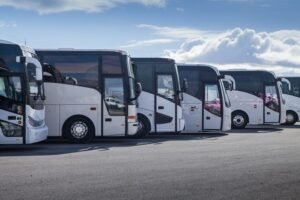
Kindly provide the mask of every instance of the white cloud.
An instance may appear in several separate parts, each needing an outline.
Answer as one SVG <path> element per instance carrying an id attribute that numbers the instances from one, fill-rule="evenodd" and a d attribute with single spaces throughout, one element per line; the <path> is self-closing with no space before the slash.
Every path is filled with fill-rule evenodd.
<path id="1" fill-rule="evenodd" d="M 42 14 L 62 12 L 71 11 L 99 12 L 115 7 L 119 5 L 131 3 L 136 3 L 141 4 L 147 6 L 156 6 L 160 7 L 165 6 L 166 0 L 0 0 L 0 6 L 7 6 L 17 8 L 17 9 L 32 10 L 36 11 Z"/>
<path id="2" fill-rule="evenodd" d="M 146 24 L 140 24 L 136 26 L 139 28 L 143 28 L 151 30 L 157 35 L 163 36 L 171 38 L 181 39 L 185 39 L 198 38 L 199 36 L 203 36 L 209 34 L 207 31 L 201 31 L 197 29 L 187 28 L 182 28 L 170 27 L 164 26 L 164 27 Z"/>
<path id="3" fill-rule="evenodd" d="M 175 42 L 175 40 L 171 39 L 167 39 L 163 38 L 161 39 L 144 40 L 142 41 L 129 41 L 129 44 L 127 44 L 120 47 L 123 48 L 133 48 L 140 47 L 151 46 L 158 45 L 167 44 Z"/>
<path id="4" fill-rule="evenodd" d="M 230 30 L 219 32 L 213 32 L 187 28 L 182 28 L 162 27 L 151 25 L 139 25 L 140 28 L 145 28 L 153 30 L 154 34 L 159 36 L 163 36 L 167 38 L 176 38 L 181 41 L 181 45 L 176 49 L 168 49 L 164 50 L 163 56 L 172 58 L 181 63 L 206 63 L 217 64 L 224 68 L 229 66 L 241 68 L 267 68 L 281 74 L 286 74 L 286 72 L 300 74 L 300 30 L 282 30 L 274 32 L 258 32 L 252 29 L 245 29 L 237 28 Z"/>
<path id="5" fill-rule="evenodd" d="M 1 21 L 0 19 L 0 28 L 14 28 L 18 25 L 14 22 L 11 22 Z"/>

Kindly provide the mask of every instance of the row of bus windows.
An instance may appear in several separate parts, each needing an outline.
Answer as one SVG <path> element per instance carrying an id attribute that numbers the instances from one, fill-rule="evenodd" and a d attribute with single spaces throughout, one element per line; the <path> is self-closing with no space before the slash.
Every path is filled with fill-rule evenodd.
<path id="1" fill-rule="evenodd" d="M 84 55 L 78 56 L 65 56 L 47 55 L 43 57 L 43 62 L 49 64 L 49 68 L 44 69 L 45 82 L 63 82 L 63 83 L 76 85 L 95 88 L 99 89 L 99 57 L 97 56 Z M 101 62 L 102 70 L 102 74 L 117 75 L 122 74 L 122 69 L 121 60 L 120 56 L 102 56 L 102 64 Z M 54 70 L 51 70 L 52 66 L 54 68 Z"/>

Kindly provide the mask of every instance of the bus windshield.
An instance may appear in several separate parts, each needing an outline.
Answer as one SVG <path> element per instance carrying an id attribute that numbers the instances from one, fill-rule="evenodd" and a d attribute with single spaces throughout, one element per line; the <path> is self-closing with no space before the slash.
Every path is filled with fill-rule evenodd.
<path id="1" fill-rule="evenodd" d="M 36 77 L 36 71 L 37 69 L 35 65 L 31 63 L 30 62 L 27 66 L 27 75 L 28 85 L 29 101 L 30 105 L 36 109 L 41 109 L 44 107 L 40 105 L 43 105 L 41 98 L 44 94 L 44 90 L 42 82 L 37 80 Z"/>
<path id="2" fill-rule="evenodd" d="M 136 81 L 134 74 L 134 65 L 129 56 L 127 58 L 127 64 L 129 80 L 129 97 L 132 101 L 132 99 L 136 99 L 137 98 L 137 94 Z M 135 101 L 130 102 L 133 103 L 135 103 Z"/>

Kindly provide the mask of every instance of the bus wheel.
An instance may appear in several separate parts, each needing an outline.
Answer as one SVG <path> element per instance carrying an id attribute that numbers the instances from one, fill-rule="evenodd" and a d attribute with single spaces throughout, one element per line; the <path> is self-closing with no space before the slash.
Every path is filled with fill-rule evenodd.
<path id="1" fill-rule="evenodd" d="M 297 122 L 297 116 L 292 112 L 287 112 L 286 119 L 286 125 L 292 126 L 293 125 Z"/>
<path id="2" fill-rule="evenodd" d="M 138 119 L 139 123 L 140 124 L 139 129 L 136 135 L 136 137 L 143 137 L 149 134 L 150 130 L 151 130 L 151 126 L 150 123 L 147 118 L 142 115 L 138 115 Z"/>
<path id="3" fill-rule="evenodd" d="M 241 129 L 245 128 L 248 122 L 247 120 L 247 116 L 244 113 L 240 112 L 234 112 L 232 115 L 232 128 L 235 129 Z"/>
<path id="4" fill-rule="evenodd" d="M 88 118 L 81 116 L 71 117 L 65 124 L 64 127 L 64 133 L 66 137 L 70 142 L 75 143 L 86 143 L 90 141 L 94 137 L 95 133 L 95 129 L 93 124 Z"/>

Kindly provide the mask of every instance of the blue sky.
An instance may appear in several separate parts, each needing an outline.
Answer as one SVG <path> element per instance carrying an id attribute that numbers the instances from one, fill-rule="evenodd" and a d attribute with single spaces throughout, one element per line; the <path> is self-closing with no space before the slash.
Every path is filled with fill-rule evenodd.
<path id="1" fill-rule="evenodd" d="M 268 67 L 279 73 L 299 73 L 300 59 L 296 57 L 300 51 L 300 1 L 293 0 L 177 0 L 67 0 L 0 0 L 0 38 L 23 44 L 26 39 L 28 46 L 36 48 L 72 48 L 125 49 L 133 56 L 165 56 L 174 58 L 179 62 L 201 62 L 217 64 L 223 67 L 232 66 L 241 67 Z"/>

